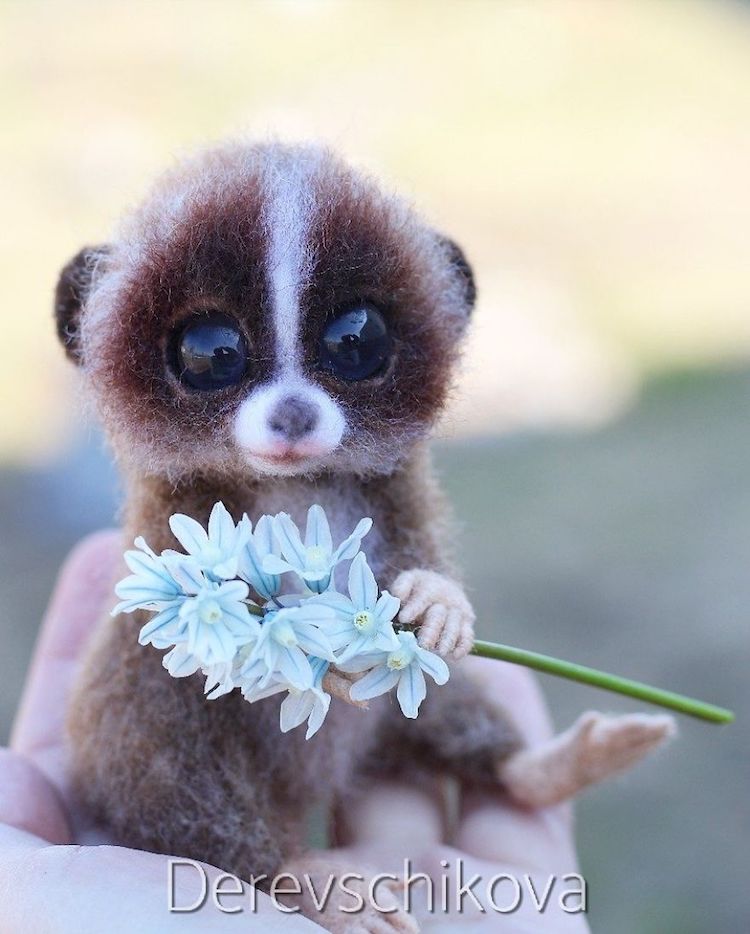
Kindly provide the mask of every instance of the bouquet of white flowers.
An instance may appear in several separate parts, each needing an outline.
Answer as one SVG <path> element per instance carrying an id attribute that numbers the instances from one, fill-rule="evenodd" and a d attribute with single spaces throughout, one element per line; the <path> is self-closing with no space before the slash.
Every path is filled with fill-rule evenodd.
<path id="1" fill-rule="evenodd" d="M 211 700 L 238 688 L 249 703 L 283 692 L 279 725 L 284 733 L 307 721 L 307 739 L 320 728 L 330 707 L 331 696 L 323 687 L 329 668 L 360 677 L 347 688 L 352 702 L 363 702 L 396 688 L 398 701 L 404 715 L 414 719 L 426 694 L 425 672 L 439 685 L 448 681 L 449 670 L 442 658 L 418 645 L 414 632 L 394 623 L 400 604 L 397 598 L 379 588 L 360 543 L 372 526 L 371 518 L 363 518 L 349 536 L 334 548 L 329 522 L 320 505 L 309 508 L 304 539 L 288 514 L 260 517 L 254 528 L 246 514 L 236 525 L 223 503 L 215 504 L 206 529 L 190 516 L 175 514 L 169 526 L 186 553 L 168 550 L 157 555 L 140 536 L 124 557 L 132 573 L 117 584 L 116 593 L 121 600 L 112 615 L 143 609 L 155 614 L 140 630 L 139 643 L 167 650 L 162 664 L 173 677 L 186 677 L 200 670 L 206 676 L 205 695 Z M 346 593 L 336 589 L 334 570 L 344 561 L 350 561 Z"/>
<path id="2" fill-rule="evenodd" d="M 262 516 L 254 527 L 246 514 L 236 525 L 222 502 L 212 508 L 207 530 L 188 515 L 174 514 L 169 526 L 186 553 L 167 549 L 158 556 L 140 536 L 124 557 L 132 573 L 115 586 L 120 600 L 112 615 L 143 609 L 156 614 L 140 630 L 139 642 L 168 650 L 162 664 L 173 677 L 186 677 L 200 670 L 206 677 L 205 696 L 211 700 L 238 688 L 249 703 L 283 692 L 279 723 L 284 733 L 307 721 L 307 739 L 319 730 L 329 710 L 332 691 L 358 705 L 396 688 L 398 702 L 405 717 L 416 718 L 426 694 L 425 672 L 439 685 L 449 680 L 449 668 L 440 657 L 419 645 L 414 631 L 395 622 L 401 603 L 391 593 L 380 591 L 361 545 L 373 522 L 364 517 L 341 543 L 334 547 L 329 523 L 321 505 L 309 508 L 304 539 L 289 515 Z M 472 654 L 508 661 L 646 701 L 717 724 L 733 720 L 732 711 L 645 684 L 520 648 L 476 640 Z M 337 591 L 334 570 L 343 562 L 350 561 L 346 592 Z"/>

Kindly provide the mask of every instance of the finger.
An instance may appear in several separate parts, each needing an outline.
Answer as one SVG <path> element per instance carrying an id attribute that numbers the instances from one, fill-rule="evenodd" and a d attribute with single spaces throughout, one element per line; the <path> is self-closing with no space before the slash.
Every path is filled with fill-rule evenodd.
<path id="1" fill-rule="evenodd" d="M 513 862 L 526 860 L 527 865 L 546 866 L 563 854 L 572 868 L 575 864 L 570 827 L 570 810 L 565 807 L 548 808 L 542 811 L 524 811 L 512 805 L 499 787 L 496 792 L 475 789 L 464 793 L 455 844 L 472 855 L 485 859 Z M 488 702 L 502 711 L 515 726 L 523 744 L 535 745 L 549 739 L 553 733 L 551 718 L 536 679 L 527 669 L 507 663 L 471 656 L 460 663 L 466 673 L 481 689 Z"/>
<path id="2" fill-rule="evenodd" d="M 434 648 L 439 638 L 444 626 L 447 613 L 447 609 L 442 604 L 435 604 L 429 608 L 419 629 L 418 638 L 419 643 L 423 648 L 432 649 Z"/>
<path id="3" fill-rule="evenodd" d="M 407 601 L 415 584 L 416 579 L 416 575 L 414 571 L 407 571 L 399 574 L 393 583 L 390 588 L 390 592 L 403 603 Z"/>
<path id="4" fill-rule="evenodd" d="M 254 934 L 322 934 L 323 928 L 299 914 L 281 913 L 270 897 L 243 882 L 243 894 L 236 895 L 236 883 L 215 867 L 195 861 L 183 861 L 177 866 L 171 866 L 169 857 L 112 846 L 84 847 L 50 847 L 35 837 L 10 828 L 0 827 L 0 930 L 5 934 L 26 934 L 30 931 L 63 934 L 106 931 L 110 934 L 164 934 L 171 931 L 210 934 L 239 931 Z M 172 905 L 183 911 L 169 911 L 170 874 L 173 880 Z M 221 900 L 216 893 L 223 887 Z M 202 906 L 190 911 L 191 905 Z"/>
<path id="5" fill-rule="evenodd" d="M 431 605 L 441 603 L 440 597 L 441 595 L 440 588 L 432 578 L 422 578 L 417 586 L 416 580 L 410 587 L 408 598 L 404 599 L 399 614 L 399 620 L 405 624 L 411 624 L 421 617 Z"/>
<path id="6" fill-rule="evenodd" d="M 0 749 L 0 824 L 6 824 L 20 831 L 24 831 L 51 843 L 63 844 L 71 842 L 71 834 L 64 808 L 56 790 L 45 776 L 25 758 L 7 749 Z"/>
<path id="7" fill-rule="evenodd" d="M 465 618 L 461 626 L 459 637 L 452 657 L 457 661 L 463 658 L 470 652 L 473 647 L 475 637 L 473 620 Z"/>
<path id="8" fill-rule="evenodd" d="M 452 609 L 448 611 L 442 633 L 437 648 L 438 654 L 444 657 L 450 653 L 455 649 L 461 628 L 462 612 L 456 609 Z"/>
<path id="9" fill-rule="evenodd" d="M 475 857 L 495 862 L 504 862 L 526 866 L 530 869 L 563 872 L 575 872 L 577 865 L 568 808 L 561 806 L 531 811 L 517 808 L 501 795 L 482 791 L 471 791 L 465 799 L 455 841 L 457 847 Z"/>
<path id="10" fill-rule="evenodd" d="M 512 934 L 590 934 L 585 912 L 570 912 L 564 898 L 558 898 L 551 889 L 564 873 L 559 869 L 554 873 L 535 870 L 532 866 L 517 862 L 488 861 L 472 857 L 454 847 L 444 846 L 437 849 L 419 869 L 430 875 L 433 881 L 431 896 L 423 884 L 413 888 L 415 906 L 424 934 L 489 934 L 496 931 Z M 463 880 L 477 879 L 476 886 L 467 885 L 463 893 L 459 893 L 458 866 Z M 449 875 L 446 895 L 446 886 L 439 883 Z M 514 892 L 514 883 L 522 887 Z"/>
<path id="11" fill-rule="evenodd" d="M 38 637 L 28 677 L 12 733 L 11 745 L 14 750 L 21 752 L 50 776 L 58 772 L 61 764 L 63 727 L 68 695 L 84 645 L 112 599 L 112 589 L 117 566 L 121 558 L 121 540 L 116 530 L 97 533 L 84 540 L 72 551 L 61 571 Z"/>
<path id="12" fill-rule="evenodd" d="M 439 843 L 443 836 L 445 823 L 445 807 L 441 785 L 437 780 L 409 784 L 401 781 L 378 781 L 367 787 L 353 806 L 340 813 L 337 825 L 337 842 L 357 854 L 362 854 L 365 863 L 377 864 L 379 869 L 402 870 L 404 857 L 409 856 L 416 862 L 420 853 Z"/>
<path id="13" fill-rule="evenodd" d="M 473 656 L 468 656 L 457 665 L 480 689 L 488 702 L 511 720 L 525 745 L 533 745 L 545 741 L 553 735 L 553 727 L 546 703 L 537 680 L 527 668 L 505 662 Z"/>
<path id="14" fill-rule="evenodd" d="M 432 594 L 425 588 L 421 589 L 415 589 L 407 600 L 403 602 L 399 614 L 399 621 L 405 625 L 412 624 L 423 615 L 433 601 Z"/>

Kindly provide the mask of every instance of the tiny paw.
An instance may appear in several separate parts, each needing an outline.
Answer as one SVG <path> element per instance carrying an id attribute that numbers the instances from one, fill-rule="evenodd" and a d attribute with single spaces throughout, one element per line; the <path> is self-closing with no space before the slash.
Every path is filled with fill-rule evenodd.
<path id="1" fill-rule="evenodd" d="M 362 871 L 352 873 L 350 864 L 339 855 L 332 857 L 330 853 L 305 854 L 283 866 L 284 873 L 298 879 L 305 879 L 307 884 L 299 893 L 283 898 L 287 908 L 295 907 L 321 928 L 333 934 L 419 934 L 420 927 L 415 919 L 406 909 L 405 880 L 391 875 L 376 874 L 362 867 Z M 331 880 L 346 880 L 345 898 L 342 904 L 337 898 L 315 896 L 316 891 L 330 891 Z"/>
<path id="2" fill-rule="evenodd" d="M 557 804 L 575 795 L 593 783 L 599 782 L 632 766 L 676 733 L 675 721 L 670 715 L 634 714 L 610 716 L 595 712 L 584 714 L 565 732 L 540 745 L 521 749 L 502 761 L 498 768 L 498 777 L 515 801 L 524 806 L 538 808 Z"/>
<path id="3" fill-rule="evenodd" d="M 356 920 L 351 923 L 352 926 L 345 929 L 345 934 L 417 934 L 421 930 L 414 918 L 401 908 L 386 913 L 380 912 L 373 908 L 365 908 L 361 915 L 356 916 Z"/>
<path id="4" fill-rule="evenodd" d="M 469 654 L 474 642 L 474 612 L 461 586 L 449 578 L 430 570 L 414 569 L 400 573 L 389 590 L 402 602 L 398 617 L 400 624 L 416 626 L 420 645 L 443 656 L 451 654 L 457 659 Z"/>
<path id="5" fill-rule="evenodd" d="M 624 770 L 639 761 L 652 749 L 674 735 L 676 730 L 674 719 L 668 715 L 638 713 L 615 716 L 609 716 L 594 711 L 582 715 L 572 728 L 572 745 L 579 772 L 585 781 L 599 780 L 607 775 Z"/>
<path id="6" fill-rule="evenodd" d="M 363 709 L 367 709 L 368 705 L 367 701 L 361 701 L 353 700 L 350 695 L 350 691 L 353 684 L 362 677 L 364 673 L 351 673 L 343 672 L 332 666 L 324 676 L 322 684 L 323 690 L 335 697 L 349 704 Z"/>
<path id="7" fill-rule="evenodd" d="M 377 908 L 369 894 L 365 895 L 365 888 L 372 881 L 366 878 L 360 888 L 364 903 L 362 909 L 354 913 L 342 913 L 333 918 L 327 916 L 321 920 L 333 934 L 419 934 L 420 927 L 414 917 L 406 911 L 403 905 L 403 882 L 399 880 L 383 880 L 377 887 Z M 359 890 L 360 886 L 355 882 L 352 888 Z"/>

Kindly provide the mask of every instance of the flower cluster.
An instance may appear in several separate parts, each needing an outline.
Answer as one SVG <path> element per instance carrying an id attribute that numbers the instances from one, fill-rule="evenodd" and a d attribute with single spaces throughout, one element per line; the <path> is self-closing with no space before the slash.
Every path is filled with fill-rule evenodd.
<path id="1" fill-rule="evenodd" d="M 388 591 L 380 592 L 361 545 L 373 522 L 365 518 L 335 548 L 325 511 L 318 504 L 309 508 L 304 538 L 288 514 L 261 517 L 254 527 L 246 515 L 236 524 L 222 503 L 215 504 L 206 529 L 189 516 L 172 515 L 169 526 L 186 553 L 167 550 L 158 555 L 139 537 L 124 557 L 131 573 L 115 587 L 120 601 L 112 615 L 143 609 L 155 614 L 140 630 L 139 643 L 167 650 L 162 664 L 174 678 L 203 672 L 207 699 L 214 699 L 237 688 L 249 703 L 285 692 L 280 709 L 280 727 L 284 733 L 306 722 L 308 739 L 321 727 L 332 701 L 323 684 L 330 666 L 355 678 L 350 690 L 351 701 L 365 701 L 394 689 L 404 716 L 415 718 L 426 693 L 425 672 L 442 685 L 450 676 L 444 660 L 419 646 L 413 631 L 399 630 L 394 623 L 400 604 Z M 349 561 L 346 593 L 337 591 L 334 576 L 337 566 Z"/>

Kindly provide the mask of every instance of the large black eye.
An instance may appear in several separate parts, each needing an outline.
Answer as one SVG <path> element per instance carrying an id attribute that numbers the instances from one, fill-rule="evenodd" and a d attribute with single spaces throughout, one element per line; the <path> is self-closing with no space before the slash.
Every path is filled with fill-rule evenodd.
<path id="1" fill-rule="evenodd" d="M 361 380 L 373 375 L 383 368 L 391 353 L 391 342 L 385 319 L 378 309 L 371 305 L 362 303 L 339 315 L 326 326 L 321 340 L 320 361 L 322 366 L 344 380 L 354 381 Z"/>
<path id="2" fill-rule="evenodd" d="M 217 390 L 238 383 L 243 377 L 247 368 L 248 354 L 247 343 L 236 322 L 232 318 L 217 311 L 211 311 L 192 320 L 181 330 L 176 333 L 172 353 L 173 364 L 180 379 L 192 388 L 199 390 Z"/>

